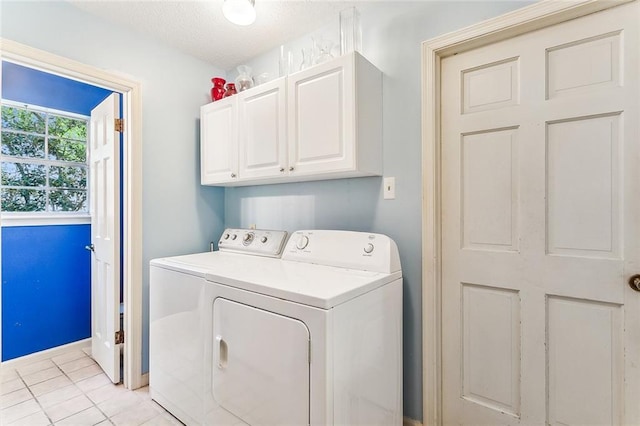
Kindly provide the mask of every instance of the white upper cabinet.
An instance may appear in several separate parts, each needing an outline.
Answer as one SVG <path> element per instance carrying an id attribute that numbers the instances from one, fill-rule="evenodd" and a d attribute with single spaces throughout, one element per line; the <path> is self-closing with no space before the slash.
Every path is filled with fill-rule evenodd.
<path id="1" fill-rule="evenodd" d="M 382 175 L 382 73 L 359 54 L 355 52 L 245 91 L 237 95 L 202 107 L 202 183 L 210 185 L 248 185 Z M 217 103 L 235 100 L 236 104 L 227 108 Z M 211 116 L 211 111 L 217 111 L 215 120 Z M 231 126 L 222 130 L 217 126 Z"/>
<path id="2" fill-rule="evenodd" d="M 241 179 L 248 179 L 280 176 L 286 172 L 287 160 L 286 117 L 286 82 L 284 77 L 260 86 L 254 90 L 248 90 L 238 94 L 239 140 L 239 153 L 240 175 Z"/>
<path id="3" fill-rule="evenodd" d="M 236 181 L 238 176 L 237 109 L 237 100 L 234 96 L 205 105 L 201 107 L 201 183 L 211 185 Z"/>
<path id="4" fill-rule="evenodd" d="M 320 65 L 293 75 L 288 79 L 289 99 L 289 133 L 291 141 L 289 153 L 291 172 L 298 175 L 354 169 L 355 134 L 354 105 L 355 100 L 354 73 L 354 57 L 350 55 Z"/>

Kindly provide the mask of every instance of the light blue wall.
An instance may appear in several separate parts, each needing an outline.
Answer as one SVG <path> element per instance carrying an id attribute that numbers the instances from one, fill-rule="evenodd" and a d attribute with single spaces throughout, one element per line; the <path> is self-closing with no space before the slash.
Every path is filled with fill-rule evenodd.
<path id="1" fill-rule="evenodd" d="M 481 1 L 463 2 L 360 2 L 363 37 L 363 54 L 384 73 L 383 96 L 384 175 L 396 177 L 396 200 L 382 200 L 382 178 L 366 178 L 227 189 L 225 195 L 225 224 L 229 227 L 244 227 L 255 223 L 259 228 L 292 230 L 308 228 L 351 229 L 387 234 L 397 242 L 400 252 L 404 281 L 404 415 L 414 419 L 422 419 L 422 390 L 421 213 L 421 42 L 523 6 L 529 3 L 504 1 L 490 2 Z M 338 41 L 338 16 L 335 21 L 307 36 L 289 43 L 285 47 L 294 52 L 294 62 L 297 66 L 301 61 L 300 47 L 311 45 L 310 35 L 321 35 Z M 266 71 L 277 76 L 278 48 L 248 62 L 256 75 Z M 229 70 L 228 74 L 235 77 L 235 70 Z"/>
<path id="2" fill-rule="evenodd" d="M 148 371 L 148 261 L 154 257 L 208 250 L 209 242 L 221 235 L 223 222 L 223 189 L 204 187 L 199 185 L 199 107 L 209 101 L 210 78 L 216 75 L 224 75 L 224 71 L 148 39 L 138 34 L 109 23 L 81 11 L 65 1 L 30 2 L 1 0 L 0 5 L 0 37 L 9 39 L 103 69 L 113 71 L 142 83 L 143 220 L 143 371 Z"/>
<path id="3" fill-rule="evenodd" d="M 384 72 L 384 175 L 396 177 L 396 200 L 382 201 L 380 177 L 228 189 L 200 188 L 198 179 L 197 130 L 198 107 L 208 101 L 209 77 L 225 73 L 199 61 L 166 48 L 79 11 L 64 2 L 10 2 L 3 0 L 0 4 L 2 36 L 106 69 L 121 71 L 143 82 L 144 215 L 144 262 L 158 256 L 206 249 L 208 241 L 218 236 L 223 226 L 247 226 L 255 223 L 258 227 L 279 229 L 322 228 L 365 230 L 387 234 L 396 240 L 400 248 L 404 279 L 404 368 L 405 416 L 422 419 L 421 236 L 421 121 L 420 42 L 524 6 L 527 2 L 498 1 L 406 2 L 361 2 L 364 55 Z M 277 52 L 273 50 L 251 61 L 255 74 L 266 71 L 277 75 Z M 145 346 L 147 341 L 148 311 L 148 275 L 145 271 L 144 283 L 145 301 Z M 306 38 L 290 43 L 295 52 L 310 41 Z M 329 26 L 337 37 L 337 16 Z"/>

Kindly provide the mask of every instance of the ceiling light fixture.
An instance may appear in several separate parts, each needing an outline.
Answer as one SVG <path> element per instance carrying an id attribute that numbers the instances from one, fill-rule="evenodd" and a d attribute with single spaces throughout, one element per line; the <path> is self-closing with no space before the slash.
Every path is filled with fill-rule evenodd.
<path id="1" fill-rule="evenodd" d="M 251 24 L 256 20 L 255 4 L 255 0 L 224 0 L 223 7 L 223 14 L 227 20 L 237 25 L 246 26 Z"/>

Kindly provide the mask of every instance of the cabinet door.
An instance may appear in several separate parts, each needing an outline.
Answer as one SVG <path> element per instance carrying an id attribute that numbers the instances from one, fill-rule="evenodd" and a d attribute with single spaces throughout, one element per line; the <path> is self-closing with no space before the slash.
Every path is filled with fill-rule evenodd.
<path id="1" fill-rule="evenodd" d="M 291 176 L 328 172 L 350 171 L 355 168 L 355 113 L 354 55 L 347 55 L 289 76 L 288 81 L 289 135 L 289 164 L 292 168 Z"/>
<path id="2" fill-rule="evenodd" d="M 233 97 L 205 105 L 201 109 L 201 184 L 213 184 L 229 182 L 236 180 L 238 175 L 237 116 L 237 99 Z"/>
<path id="3" fill-rule="evenodd" d="M 284 77 L 238 94 L 239 122 L 239 174 L 242 179 L 279 176 L 287 174 L 286 129 L 286 87 Z"/>
<path id="4" fill-rule="evenodd" d="M 309 345 L 310 337 L 308 329 L 301 321 L 217 297 L 213 305 L 214 354 L 213 359 L 213 394 L 218 404 L 250 425 L 309 425 Z"/>

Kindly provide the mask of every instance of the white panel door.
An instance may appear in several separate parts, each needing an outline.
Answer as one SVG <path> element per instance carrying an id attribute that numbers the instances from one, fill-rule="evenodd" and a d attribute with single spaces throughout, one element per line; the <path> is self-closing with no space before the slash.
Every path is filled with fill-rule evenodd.
<path id="1" fill-rule="evenodd" d="M 351 170 L 355 167 L 355 140 L 354 113 L 355 91 L 354 76 L 355 68 L 353 55 L 347 55 L 329 62 L 288 76 L 288 85 L 289 131 L 288 136 L 290 173 L 295 174 L 303 174 L 318 173 L 330 171 Z"/>
<path id="2" fill-rule="evenodd" d="M 219 405 L 247 423 L 253 425 L 309 425 L 309 407 L 310 389 L 309 385 L 310 337 L 308 329 L 301 321 L 217 297 L 213 306 L 213 335 L 214 343 L 213 388 L 214 398 Z"/>
<path id="3" fill-rule="evenodd" d="M 237 113 L 237 96 L 225 98 L 201 107 L 201 133 L 200 137 L 201 143 L 201 184 L 211 184 L 230 182 L 236 180 L 238 175 Z"/>
<path id="4" fill-rule="evenodd" d="M 238 94 L 239 122 L 239 174 L 242 179 L 251 178 L 283 176 L 288 174 L 287 165 L 286 112 L 286 85 L 284 77 L 259 86 L 249 91 L 245 91 Z"/>
<path id="5" fill-rule="evenodd" d="M 120 200 L 119 196 L 120 180 L 120 163 L 119 134 L 115 129 L 115 119 L 120 117 L 119 95 L 114 93 L 109 96 L 91 112 L 90 151 L 90 182 L 91 226 L 93 250 L 91 273 L 91 290 L 92 304 L 91 308 L 92 326 L 92 356 L 114 383 L 120 382 L 120 354 L 119 345 L 115 344 L 115 332 L 120 330 L 120 259 L 119 255 L 120 245 Z"/>
<path id="6" fill-rule="evenodd" d="M 446 58 L 442 62 L 442 340 L 443 424 L 581 424 L 640 424 L 640 294 L 627 286 L 628 277 L 640 272 L 640 160 L 639 3 L 635 2 Z"/>

